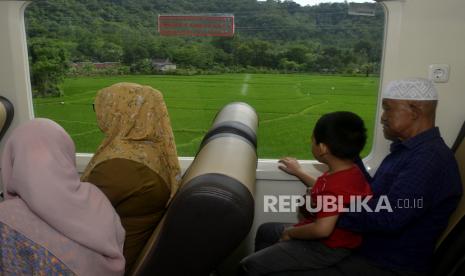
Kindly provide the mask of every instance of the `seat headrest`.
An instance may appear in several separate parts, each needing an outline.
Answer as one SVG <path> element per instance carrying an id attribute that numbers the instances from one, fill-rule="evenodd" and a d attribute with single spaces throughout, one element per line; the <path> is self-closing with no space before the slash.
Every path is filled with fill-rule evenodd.
<path id="1" fill-rule="evenodd" d="M 463 258 L 465 251 L 465 196 L 463 195 L 456 209 L 449 219 L 449 223 L 446 229 L 441 236 L 437 243 L 436 251 L 433 260 L 433 271 L 430 275 L 464 275 L 458 272 L 460 267 L 465 264 L 465 258 Z M 455 154 L 462 180 L 463 189 L 465 192 L 465 123 L 464 123 L 452 149 Z"/>
<path id="2" fill-rule="evenodd" d="M 453 151 L 458 164 L 459 169 L 462 180 L 463 191 L 465 191 L 465 138 L 465 122 L 464 122 L 457 138 L 452 148 Z M 439 247 L 440 245 L 455 226 L 462 218 L 465 214 L 465 194 L 464 194 L 458 205 L 456 209 L 449 218 L 449 222 L 447 227 L 439 239 L 437 243 L 436 247 Z"/>
<path id="3" fill-rule="evenodd" d="M 234 102 L 228 104 L 221 109 L 216 115 L 212 126 L 204 137 L 200 146 L 200 150 L 206 143 L 207 145 L 209 139 L 213 136 L 220 133 L 233 133 L 243 137 L 250 141 L 256 149 L 257 145 L 258 116 L 254 108 L 243 102 Z"/>
<path id="4" fill-rule="evenodd" d="M 135 276 L 154 275 L 209 275 L 212 270 L 237 247 L 249 232 L 253 222 L 254 212 L 254 196 L 256 177 L 257 158 L 256 149 L 256 132 L 258 125 L 258 117 L 253 108 L 244 103 L 232 103 L 223 108 L 217 115 L 213 125 L 203 140 L 197 155 L 183 177 L 181 187 L 172 201 L 164 217 L 152 235 L 129 275 Z"/>
<path id="5" fill-rule="evenodd" d="M 457 152 L 459 148 L 462 144 L 464 142 L 465 134 L 465 121 L 462 125 L 461 130 L 460 130 L 456 140 L 454 143 L 454 144 L 451 149 L 452 149 L 453 152 L 457 154 Z"/>
<path id="6" fill-rule="evenodd" d="M 0 140 L 1 140 L 8 129 L 13 119 L 14 113 L 14 109 L 12 104 L 9 100 L 2 96 L 0 96 Z"/>

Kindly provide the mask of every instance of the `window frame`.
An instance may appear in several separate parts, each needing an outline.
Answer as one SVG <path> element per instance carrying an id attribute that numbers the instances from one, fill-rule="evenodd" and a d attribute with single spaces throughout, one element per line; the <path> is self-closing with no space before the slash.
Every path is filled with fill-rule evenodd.
<path id="1" fill-rule="evenodd" d="M 374 128 L 373 142 L 371 152 L 363 160 L 372 175 L 381 161 L 388 152 L 388 142 L 384 138 L 381 127 L 378 123 L 382 112 L 381 107 L 381 91 L 385 84 L 385 69 L 393 65 L 386 63 L 392 55 L 394 57 L 398 49 L 398 41 L 400 33 L 401 11 L 402 7 L 399 1 L 380 2 L 384 9 L 385 17 L 383 48 L 381 60 L 380 77 L 377 106 L 375 118 L 376 122 Z M 34 118 L 34 113 L 32 101 L 32 92 L 29 75 L 29 67 L 25 26 L 24 13 L 27 7 L 30 2 L 22 1 L 10 1 L 21 3 L 16 19 L 10 18 L 11 23 L 15 24 L 20 35 L 16 34 L 10 34 L 10 37 L 16 35 L 11 44 L 20 46 L 15 50 L 22 52 L 22 71 L 21 76 L 14 79 L 17 86 L 23 88 L 15 91 L 23 91 L 23 93 L 17 93 L 14 101 L 17 111 L 15 119 L 13 123 L 13 127 L 23 121 Z M 277 163 L 278 159 L 259 159 L 257 166 L 257 180 L 296 180 L 295 177 L 289 175 L 278 169 Z M 76 161 L 78 169 L 81 173 L 90 160 L 93 154 L 89 153 L 76 153 Z M 315 160 L 299 160 L 303 168 L 310 173 L 318 174 L 321 172 L 314 166 L 319 163 Z M 178 157 L 183 170 L 187 169 L 195 157 Z M 19 84 L 22 80 L 25 83 Z"/>

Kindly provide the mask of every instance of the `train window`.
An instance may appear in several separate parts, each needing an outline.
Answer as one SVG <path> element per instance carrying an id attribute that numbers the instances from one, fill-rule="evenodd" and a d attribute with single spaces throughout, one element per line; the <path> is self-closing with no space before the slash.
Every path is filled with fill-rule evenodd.
<path id="1" fill-rule="evenodd" d="M 354 111 L 364 119 L 368 128 L 369 140 L 363 153 L 364 157 L 371 151 L 376 115 L 384 31 L 384 9 L 381 4 L 366 0 L 353 2 L 368 2 L 361 6 L 351 5 L 346 1 L 324 0 L 320 1 L 228 0 L 141 1 L 137 0 L 115 1 L 99 0 L 77 1 L 40 0 L 31 2 L 25 13 L 34 109 L 35 116 L 51 118 L 59 123 L 70 133 L 76 144 L 78 152 L 94 152 L 103 137 L 98 128 L 92 106 L 97 90 L 118 82 L 133 82 L 151 86 L 163 92 L 173 126 L 179 156 L 193 156 L 218 110 L 227 103 L 235 101 L 247 102 L 256 109 L 259 116 L 258 151 L 260 159 L 275 159 L 287 155 L 303 159 L 312 159 L 309 144 L 313 125 L 322 114 L 342 110 Z"/>

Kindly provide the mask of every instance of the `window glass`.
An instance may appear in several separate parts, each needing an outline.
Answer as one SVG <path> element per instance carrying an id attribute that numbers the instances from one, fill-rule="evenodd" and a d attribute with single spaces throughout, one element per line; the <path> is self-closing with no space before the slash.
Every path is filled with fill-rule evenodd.
<path id="1" fill-rule="evenodd" d="M 364 156 L 370 152 L 374 131 L 384 30 L 384 8 L 371 0 L 374 12 L 349 12 L 349 3 L 341 1 L 337 3 L 317 3 L 326 1 L 188 0 L 180 1 L 156 0 L 79 0 L 32 1 L 26 11 L 26 21 L 35 117 L 51 118 L 63 126 L 72 136 L 78 152 L 94 152 L 104 136 L 98 128 L 92 106 L 97 91 L 118 82 L 133 82 L 154 87 L 163 93 L 170 114 L 179 156 L 193 156 L 218 110 L 227 103 L 234 101 L 247 102 L 256 109 L 259 116 L 258 149 L 259 158 L 279 158 L 283 156 L 294 156 L 300 159 L 313 159 L 310 150 L 310 138 L 315 121 L 323 114 L 334 111 L 346 110 L 355 112 L 365 120 L 369 136 Z M 159 21 L 159 16 L 164 20 L 169 16 L 192 16 L 191 21 Z M 221 20 L 213 27 L 214 20 Z"/>

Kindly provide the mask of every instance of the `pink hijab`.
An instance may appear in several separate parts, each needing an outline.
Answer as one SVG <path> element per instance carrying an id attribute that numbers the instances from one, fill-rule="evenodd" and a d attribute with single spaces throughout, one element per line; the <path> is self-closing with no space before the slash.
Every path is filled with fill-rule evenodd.
<path id="1" fill-rule="evenodd" d="M 123 243 L 125 234 L 118 217 L 110 202 L 95 185 L 80 181 L 75 162 L 75 148 L 72 140 L 62 127 L 49 119 L 35 119 L 21 125 L 14 130 L 5 145 L 1 160 L 1 172 L 5 201 L 0 204 L 0 221 L 48 250 L 64 263 L 69 269 L 79 275 L 122 275 L 124 271 Z"/>

